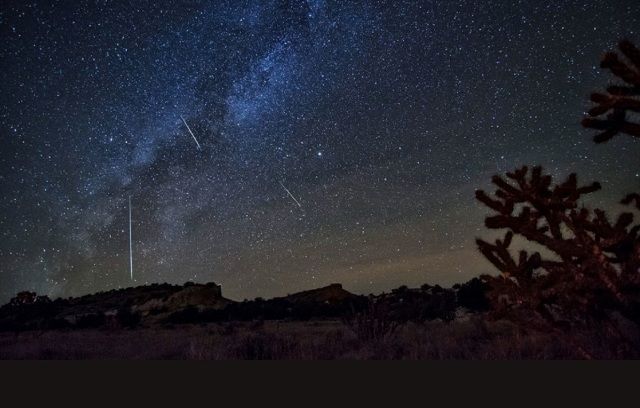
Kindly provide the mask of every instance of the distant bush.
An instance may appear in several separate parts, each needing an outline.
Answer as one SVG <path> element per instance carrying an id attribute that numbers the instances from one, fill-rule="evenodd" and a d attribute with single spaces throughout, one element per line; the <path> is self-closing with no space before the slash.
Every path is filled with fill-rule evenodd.
<path id="1" fill-rule="evenodd" d="M 198 323 L 202 322 L 201 314 L 199 310 L 196 306 L 190 305 L 183 309 L 175 312 L 171 314 L 166 320 L 167 323 L 172 324 L 187 324 Z"/>
<path id="2" fill-rule="evenodd" d="M 135 328 L 139 326 L 141 322 L 142 318 L 141 314 L 138 312 L 132 312 L 131 307 L 123 307 L 117 310 L 116 317 L 118 324 L 125 328 Z"/>
<path id="3" fill-rule="evenodd" d="M 488 289 L 488 285 L 479 278 L 474 278 L 466 283 L 457 285 L 457 302 L 459 306 L 475 312 L 481 312 L 489 309 L 489 300 L 487 297 L 486 293 Z"/>
<path id="4" fill-rule="evenodd" d="M 370 302 L 364 310 L 347 315 L 343 318 L 343 322 L 354 332 L 359 340 L 363 342 L 380 341 L 392 335 L 399 325 L 399 322 L 391 317 L 391 314 L 387 304 Z"/>
<path id="5" fill-rule="evenodd" d="M 91 328 L 96 328 L 104 326 L 106 322 L 106 316 L 102 313 L 90 313 L 77 317 L 75 325 L 76 328 L 84 329 Z"/>

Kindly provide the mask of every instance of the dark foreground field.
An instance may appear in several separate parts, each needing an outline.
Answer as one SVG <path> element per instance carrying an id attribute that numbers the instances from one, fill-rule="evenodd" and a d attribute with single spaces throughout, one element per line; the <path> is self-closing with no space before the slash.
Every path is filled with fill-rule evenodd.
<path id="1" fill-rule="evenodd" d="M 611 344 L 605 337 L 595 332 L 563 337 L 546 333 L 523 332 L 507 322 L 486 322 L 476 316 L 447 323 L 435 321 L 417 324 L 407 323 L 397 326 L 383 324 L 362 326 L 335 321 L 281 322 L 273 321 L 253 322 L 213 323 L 202 325 L 180 325 L 169 328 L 102 329 L 31 331 L 0 333 L 0 359 L 184 359 L 207 360 L 251 359 L 528 359 L 580 359 L 586 357 L 578 348 L 587 349 L 593 358 L 603 359 L 622 358 L 637 358 L 637 352 L 621 351 L 620 345 Z"/>

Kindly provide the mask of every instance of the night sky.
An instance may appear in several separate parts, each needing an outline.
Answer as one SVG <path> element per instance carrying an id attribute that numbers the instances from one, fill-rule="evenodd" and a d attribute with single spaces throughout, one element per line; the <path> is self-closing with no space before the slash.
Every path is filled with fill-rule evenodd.
<path id="1" fill-rule="evenodd" d="M 609 205 L 640 184 L 640 144 L 623 136 L 597 147 L 579 123 L 588 105 L 588 93 L 605 86 L 610 77 L 598 67 L 600 57 L 624 36 L 638 40 L 639 1 L 372 1 L 368 2 L 290 1 L 95 1 L 1 1 L 0 8 L 0 302 L 25 289 L 52 296 L 68 296 L 154 282 L 214 281 L 223 285 L 223 295 L 236 299 L 275 296 L 338 282 L 355 293 L 378 292 L 402 285 L 451 284 L 494 270 L 475 249 L 474 237 L 491 237 L 482 224 L 487 210 L 474 201 L 474 189 L 489 187 L 490 176 L 526 164 L 539 164 L 558 177 L 575 170 L 583 182 L 599 180 L 605 188 L 594 196 L 593 204 Z M 133 282 L 130 277 L 128 198 L 132 200 Z"/>

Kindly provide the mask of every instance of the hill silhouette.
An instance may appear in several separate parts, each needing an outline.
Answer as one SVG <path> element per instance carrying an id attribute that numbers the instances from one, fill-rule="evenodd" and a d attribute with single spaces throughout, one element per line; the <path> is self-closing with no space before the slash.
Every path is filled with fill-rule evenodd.
<path id="1" fill-rule="evenodd" d="M 357 296 L 345 290 L 344 290 L 341 284 L 336 283 L 324 287 L 300 292 L 288 295 L 282 299 L 295 304 L 310 303 L 316 303 L 335 304 L 343 302 L 350 299 L 353 299 Z"/>
<path id="2" fill-rule="evenodd" d="M 346 290 L 338 283 L 267 300 L 260 298 L 238 302 L 224 297 L 220 286 L 214 283 L 200 284 L 189 282 L 183 285 L 156 284 L 106 291 L 74 298 L 51 300 L 45 296 L 38 296 L 32 292 L 21 292 L 8 303 L 0 308 L 0 330 L 32 330 L 65 329 L 150 327 L 167 325 L 260 320 L 302 320 L 335 318 L 344 319 L 355 314 L 366 312 L 373 305 L 380 310 L 385 310 L 390 319 L 406 321 L 411 320 L 419 321 L 437 319 L 450 320 L 458 310 L 480 311 L 487 307 L 484 301 L 484 286 L 477 278 L 464 284 L 445 289 L 438 286 L 424 285 L 420 288 L 412 289 L 403 287 L 377 295 L 356 295 Z"/>

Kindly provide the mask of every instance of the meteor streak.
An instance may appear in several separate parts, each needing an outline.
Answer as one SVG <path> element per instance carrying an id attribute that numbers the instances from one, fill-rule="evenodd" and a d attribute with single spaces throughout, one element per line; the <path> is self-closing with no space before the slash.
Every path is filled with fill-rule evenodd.
<path id="1" fill-rule="evenodd" d="M 283 184 L 284 183 L 280 182 L 279 183 L 287 193 L 295 202 L 299 207 L 303 207 L 302 206 L 300 203 L 292 194 Z"/>
<path id="2" fill-rule="evenodd" d="M 194 140 L 197 145 L 198 149 L 201 149 L 201 147 L 193 132 L 192 131 L 186 121 L 181 114 L 180 117 L 187 129 L 189 133 L 190 133 Z"/>
<path id="3" fill-rule="evenodd" d="M 131 196 L 129 196 L 129 241 L 130 263 L 130 277 L 132 281 L 133 279 L 133 267 L 132 248 L 132 218 L 131 213 L 132 215 L 131 204 Z"/>

